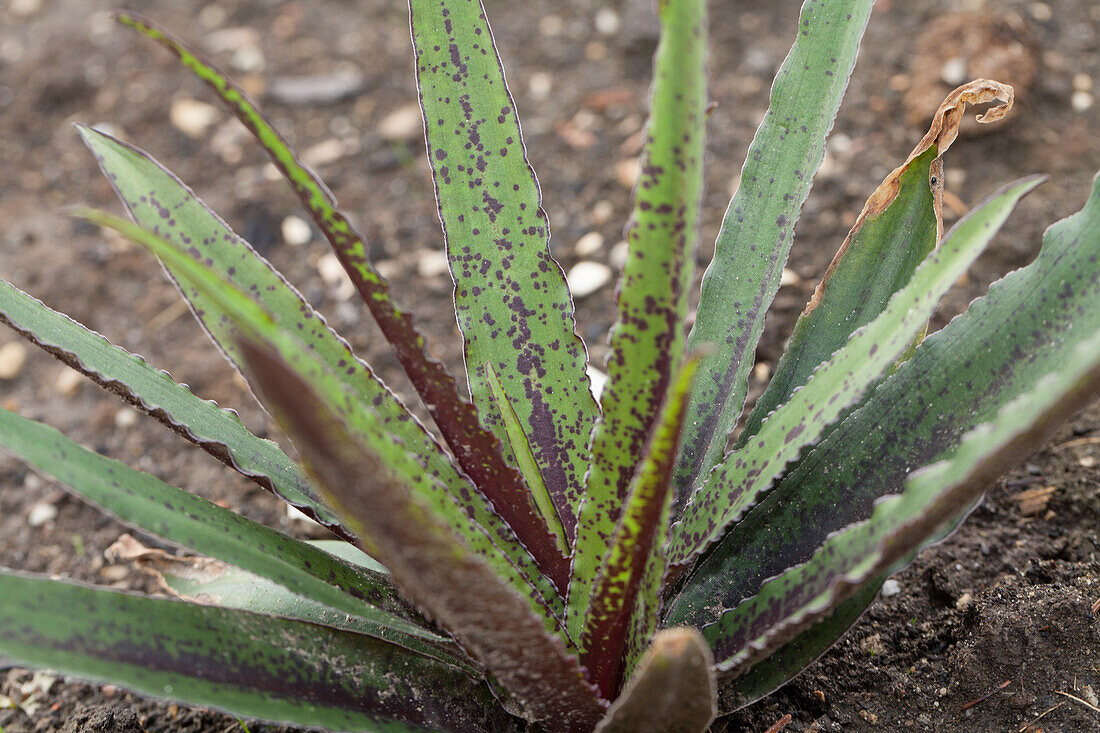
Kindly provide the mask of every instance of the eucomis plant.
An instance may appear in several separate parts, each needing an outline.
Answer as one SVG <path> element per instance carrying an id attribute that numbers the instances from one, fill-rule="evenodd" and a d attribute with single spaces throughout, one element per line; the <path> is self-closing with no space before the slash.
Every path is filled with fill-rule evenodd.
<path id="1" fill-rule="evenodd" d="M 1014 101 L 1010 86 L 977 79 L 949 95 L 909 157 L 874 191 L 800 319 L 766 389 L 737 430 L 758 340 L 871 9 L 871 0 L 807 0 L 721 229 L 691 329 L 686 327 L 704 159 L 706 22 L 705 0 L 662 0 L 651 104 L 603 392 L 594 397 L 563 271 L 548 253 L 549 226 L 484 10 L 479 0 L 410 0 L 416 76 L 467 371 L 463 386 L 437 361 L 335 199 L 235 84 L 190 48 L 142 18 L 123 12 L 118 19 L 171 50 L 253 132 L 331 244 L 433 422 L 423 424 L 292 286 L 171 173 L 144 151 L 87 126 L 78 128 L 131 217 L 80 209 L 77 215 L 116 230 L 157 257 L 203 327 L 294 444 L 299 462 L 166 374 L 6 283 L 0 283 L 0 321 L 330 529 L 338 540 L 304 543 L 88 450 L 43 424 L 0 409 L 0 446 L 131 526 L 202 557 L 177 557 L 125 539 L 115 551 L 158 574 L 173 597 L 150 597 L 8 571 L 0 571 L 0 655 L 250 717 L 342 730 L 556 731 L 704 731 L 712 720 L 777 689 L 835 641 L 874 598 L 883 579 L 960 522 L 986 486 L 1097 393 L 1100 367 L 1100 186 L 1079 213 L 1049 228 L 1036 261 L 1004 278 L 942 330 L 924 337 L 939 298 L 962 276 L 1038 179 L 1009 183 L 943 234 L 943 162 L 968 105 L 990 104 L 983 121 L 1001 118 Z"/>

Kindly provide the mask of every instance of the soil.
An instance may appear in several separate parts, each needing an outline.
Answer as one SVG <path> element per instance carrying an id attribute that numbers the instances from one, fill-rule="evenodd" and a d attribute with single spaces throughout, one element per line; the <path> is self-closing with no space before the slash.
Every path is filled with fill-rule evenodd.
<path id="1" fill-rule="evenodd" d="M 70 123 L 100 124 L 158 156 L 291 278 L 398 390 L 409 393 L 379 335 L 341 286 L 322 277 L 325 248 L 316 233 L 303 245 L 284 242 L 283 221 L 299 211 L 287 188 L 268 175 L 262 155 L 220 111 L 209 121 L 183 115 L 190 101 L 211 99 L 167 54 L 110 22 L 106 0 L 9 0 L 0 13 L 0 275 L 190 384 L 197 393 L 239 411 L 247 425 L 264 435 L 271 429 L 243 386 L 178 304 L 176 293 L 145 254 L 57 214 L 60 206 L 82 202 L 118 210 L 112 194 Z M 715 724 L 715 730 L 764 731 L 790 714 L 787 731 L 1100 731 L 1100 617 L 1091 608 L 1100 597 L 1100 409 L 1094 404 L 995 487 L 959 532 L 919 557 L 835 648 L 774 696 Z M 998 21 L 991 33 L 961 36 L 963 64 L 993 63 L 978 43 L 1012 46 L 1004 81 L 1020 83 L 1018 106 L 1007 122 L 958 142 L 946 158 L 947 184 L 955 210 L 974 204 L 1008 180 L 1039 171 L 1051 179 L 1023 202 L 991 249 L 946 300 L 932 327 L 940 327 L 999 276 L 1033 258 L 1046 226 L 1080 208 L 1100 161 L 1100 105 L 1092 104 L 1092 80 L 1100 80 L 1100 8 L 1090 0 L 1043 3 L 1012 0 L 879 0 L 815 190 L 802 212 L 788 283 L 779 292 L 757 359 L 774 364 L 788 331 L 866 197 L 923 133 L 914 99 L 961 63 L 919 34 L 939 17 L 962 6 Z M 435 267 L 440 236 L 418 129 L 401 121 L 415 103 L 406 15 L 401 3 L 378 0 L 294 2 L 135 0 L 131 6 L 194 40 L 242 79 L 287 136 L 312 159 L 373 243 L 375 257 L 453 371 L 462 369 L 448 278 Z M 650 0 L 529 0 L 520 4 L 487 1 L 554 230 L 553 252 L 566 270 L 585 258 L 617 266 L 630 197 L 629 162 L 636 151 L 655 40 Z M 289 533 L 310 534 L 272 497 L 73 375 L 47 356 L 30 350 L 21 370 L 0 384 L 2 405 L 47 422 L 87 445 Z M 799 4 L 794 0 L 712 2 L 711 96 L 718 103 L 709 125 L 707 190 L 698 263 L 704 265 L 755 126 L 766 107 L 770 79 L 793 37 Z M 117 587 L 142 587 L 131 568 L 105 563 L 102 552 L 127 528 L 0 456 L 0 565 Z M 22 705 L 0 711 L 3 731 L 238 731 L 247 724 L 220 713 L 138 698 L 114 687 L 33 675 L 7 665 L 1 692 Z M 600 366 L 615 304 L 612 283 L 577 302 L 579 327 Z M 323 100 L 304 100 L 287 78 L 318 73 L 351 86 Z M 198 139 L 185 133 L 188 121 L 208 128 Z M 291 730 L 248 722 L 251 731 Z M 0 348 L 17 339 L 0 332 Z"/>

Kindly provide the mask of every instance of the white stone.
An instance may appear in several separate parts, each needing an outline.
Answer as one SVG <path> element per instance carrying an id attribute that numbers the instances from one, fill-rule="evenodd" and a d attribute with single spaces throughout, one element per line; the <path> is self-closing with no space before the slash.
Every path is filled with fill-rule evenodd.
<path id="1" fill-rule="evenodd" d="M 27 523 L 32 527 L 39 527 L 56 518 L 58 514 L 58 510 L 53 504 L 45 502 L 39 502 L 32 506 L 28 514 Z"/>
<path id="2" fill-rule="evenodd" d="M 590 256 L 603 248 L 605 239 L 601 233 L 592 231 L 585 234 L 576 242 L 574 249 L 575 253 L 579 256 L 584 257 Z"/>
<path id="3" fill-rule="evenodd" d="M 448 258 L 445 252 L 434 250 L 423 250 L 418 253 L 417 262 L 417 271 L 420 276 L 427 279 L 437 278 L 449 272 L 450 267 Z"/>
<path id="4" fill-rule="evenodd" d="M 540 71 L 532 74 L 528 83 L 529 91 L 532 98 L 536 100 L 545 100 L 549 97 L 553 87 L 553 77 L 548 73 Z"/>
<path id="5" fill-rule="evenodd" d="M 15 378 L 22 370 L 27 358 L 27 349 L 23 344 L 16 342 L 10 342 L 0 347 L 0 380 L 9 380 Z"/>
<path id="6" fill-rule="evenodd" d="M 423 134 L 421 110 L 418 104 L 409 104 L 393 111 L 388 114 L 379 122 L 378 129 L 379 134 L 385 139 L 391 141 L 405 142 L 414 140 Z"/>
<path id="7" fill-rule="evenodd" d="M 121 429 L 129 428 L 137 423 L 139 415 L 137 411 L 129 407 L 124 407 L 116 413 L 114 420 L 115 426 Z"/>
<path id="8" fill-rule="evenodd" d="M 1088 91 L 1075 91 L 1071 98 L 1071 106 L 1074 111 L 1081 112 L 1089 110 L 1093 105 L 1093 96 Z"/>
<path id="9" fill-rule="evenodd" d="M 621 241 L 613 246 L 609 252 L 608 258 L 611 266 L 617 269 L 622 270 L 625 266 L 629 253 L 629 245 L 627 241 Z"/>
<path id="10" fill-rule="evenodd" d="M 594 23 L 597 31 L 604 35 L 614 35 L 621 29 L 621 21 L 619 16 L 612 8 L 604 7 L 598 10 L 596 14 Z"/>
<path id="11" fill-rule="evenodd" d="M 887 598 L 891 597 L 900 593 L 901 589 L 899 582 L 891 577 L 883 583 L 881 590 L 882 597 Z"/>
<path id="12" fill-rule="evenodd" d="M 355 292 L 355 287 L 336 255 L 330 252 L 325 254 L 318 260 L 317 269 L 323 281 L 332 288 L 337 300 L 348 300 Z"/>
<path id="13" fill-rule="evenodd" d="M 63 366 L 57 376 L 55 383 L 56 388 L 61 395 L 70 396 L 74 394 L 84 382 L 84 376 L 75 370 L 67 366 Z"/>
<path id="14" fill-rule="evenodd" d="M 593 366 L 589 365 L 586 370 L 590 381 L 592 394 L 597 401 L 599 400 L 608 380 L 608 375 Z"/>
<path id="15" fill-rule="evenodd" d="M 182 98 L 172 101 L 169 112 L 169 120 L 174 127 L 190 138 L 197 139 L 204 137 L 212 126 L 220 119 L 220 111 L 213 106 L 204 102 L 188 98 Z"/>
<path id="16" fill-rule="evenodd" d="M 958 57 L 953 57 L 945 62 L 941 68 L 940 77 L 947 84 L 952 87 L 960 85 L 966 80 L 967 74 L 967 67 L 965 59 Z"/>
<path id="17" fill-rule="evenodd" d="M 286 244 L 293 246 L 299 246 L 308 243 L 312 237 L 312 231 L 309 223 L 300 217 L 293 215 L 289 215 L 282 220 L 281 225 L 281 232 L 283 240 Z"/>
<path id="18" fill-rule="evenodd" d="M 612 272 L 609 267 L 601 263 L 590 261 L 582 261 L 573 266 L 567 275 L 567 279 L 570 290 L 575 298 L 582 298 L 595 292 L 605 285 L 611 278 Z"/>

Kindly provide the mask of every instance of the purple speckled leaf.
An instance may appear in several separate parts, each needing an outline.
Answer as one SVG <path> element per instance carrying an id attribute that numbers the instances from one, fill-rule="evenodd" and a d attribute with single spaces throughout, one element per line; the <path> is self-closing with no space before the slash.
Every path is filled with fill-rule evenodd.
<path id="1" fill-rule="evenodd" d="M 178 56 L 182 64 L 203 80 L 250 130 L 272 158 L 326 237 L 361 295 L 463 470 L 514 530 L 541 569 L 563 591 L 568 564 L 555 547 L 554 540 L 538 514 L 517 471 L 506 462 L 496 437 L 481 426 L 476 408 L 458 395 L 453 377 L 429 354 L 424 337 L 416 330 L 411 314 L 401 310 L 392 297 L 389 284 L 375 269 L 369 259 L 366 242 L 339 209 L 332 194 L 312 171 L 302 164 L 279 133 L 275 131 L 238 86 L 191 49 L 144 18 L 125 13 L 119 15 L 119 20 L 157 41 Z"/>
<path id="2" fill-rule="evenodd" d="M 428 148 L 455 287 L 454 295 L 459 326 L 463 333 L 470 391 L 483 419 L 504 440 L 505 431 L 493 403 L 484 365 L 490 362 L 518 416 L 564 528 L 572 539 L 588 456 L 588 442 L 598 411 L 588 385 L 584 345 L 574 332 L 573 307 L 562 270 L 548 253 L 549 228 L 536 178 L 527 161 L 516 111 L 480 0 L 413 0 L 410 4 L 417 77 Z"/>
<path id="3" fill-rule="evenodd" d="M 578 524 L 568 606 L 569 629 L 574 632 L 581 627 L 594 577 L 617 522 L 632 478 L 639 464 L 683 350 L 687 295 L 692 276 L 700 194 L 702 190 L 705 114 L 706 3 L 702 0 L 660 3 L 661 38 L 655 59 L 652 110 L 648 125 L 632 221 L 627 230 L 628 252 L 618 299 L 618 319 L 611 332 L 607 385 L 601 397 L 602 416 L 592 437 L 592 462 Z"/>

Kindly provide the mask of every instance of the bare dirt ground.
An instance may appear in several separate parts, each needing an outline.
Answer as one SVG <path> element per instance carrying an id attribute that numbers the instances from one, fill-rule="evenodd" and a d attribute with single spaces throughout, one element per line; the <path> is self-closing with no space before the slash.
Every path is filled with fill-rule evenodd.
<path id="1" fill-rule="evenodd" d="M 113 3 L 101 0 L 7 0 L 0 16 L 0 275 L 150 361 L 203 395 L 238 410 L 248 425 L 266 434 L 266 418 L 184 311 L 154 262 L 132 248 L 57 215 L 57 206 L 84 203 L 118 209 L 70 123 L 102 124 L 164 161 L 282 270 L 399 390 L 405 386 L 369 318 L 325 268 L 325 247 L 316 234 L 300 243 L 286 217 L 300 214 L 288 188 L 270 176 L 260 153 L 225 115 L 202 105 L 211 99 L 169 56 L 109 21 Z M 835 648 L 779 693 L 714 725 L 716 730 L 763 731 L 790 713 L 789 731 L 1100 731 L 1100 619 L 1090 608 L 1100 596 L 1100 409 L 1093 405 L 996 487 L 959 532 L 918 559 Z M 1100 7 L 1090 0 L 1043 3 L 1014 0 L 880 0 L 814 192 L 802 213 L 788 284 L 781 289 L 757 359 L 774 364 L 786 334 L 870 191 L 924 133 L 917 105 L 940 79 L 985 73 L 973 59 L 995 60 L 1020 95 L 1012 117 L 984 134 L 961 139 L 945 160 L 954 216 L 1010 179 L 1039 171 L 1051 179 L 1023 202 L 991 250 L 948 298 L 932 326 L 939 327 L 1005 272 L 1031 260 L 1046 226 L 1080 208 L 1100 161 L 1100 106 L 1092 102 L 1100 76 Z M 462 368 L 447 275 L 439 267 L 440 236 L 416 113 L 405 7 L 400 2 L 135 0 L 130 7 L 174 28 L 232 70 L 325 177 L 372 241 L 375 257 L 452 369 Z M 486 2 L 523 121 L 530 158 L 540 176 L 554 234 L 553 251 L 567 271 L 582 260 L 618 267 L 655 36 L 649 0 L 528 0 L 522 3 Z M 0 403 L 59 428 L 89 446 L 290 533 L 308 533 L 273 498 L 28 347 L 24 363 L 8 348 L 10 373 L 0 377 Z M 713 1 L 710 93 L 718 105 L 709 123 L 707 190 L 698 262 L 704 266 L 747 147 L 766 105 L 770 79 L 795 34 L 796 0 Z M 0 565 L 120 587 L 140 585 L 131 568 L 105 563 L 103 552 L 126 528 L 0 456 Z M 217 713 L 134 697 L 113 687 L 52 679 L 7 666 L 0 691 L 22 705 L 0 711 L 3 731 L 237 731 L 245 724 Z M 603 364 L 614 301 L 613 280 L 577 301 L 578 321 L 596 365 Z M 945 11 L 976 10 L 988 30 L 940 48 L 919 38 Z M 325 74 L 337 89 L 328 100 L 305 99 L 294 76 Z M 0 332 L 0 350 L 17 339 Z M 249 723 L 250 731 L 288 730 Z"/>

